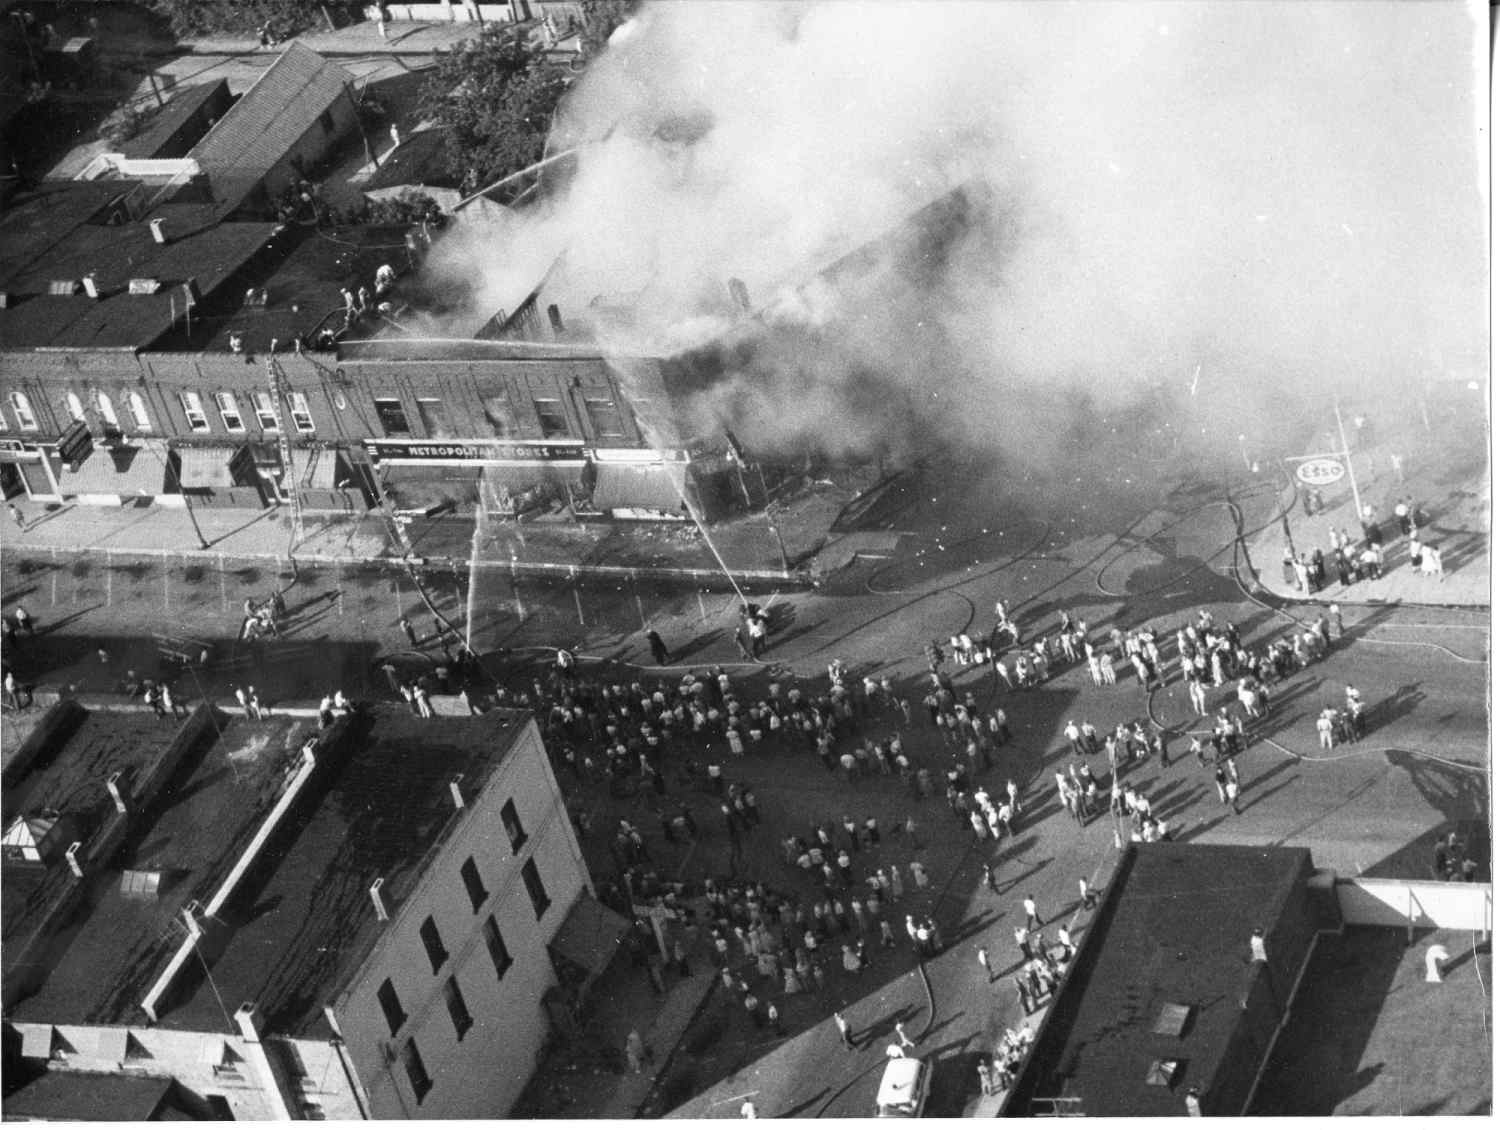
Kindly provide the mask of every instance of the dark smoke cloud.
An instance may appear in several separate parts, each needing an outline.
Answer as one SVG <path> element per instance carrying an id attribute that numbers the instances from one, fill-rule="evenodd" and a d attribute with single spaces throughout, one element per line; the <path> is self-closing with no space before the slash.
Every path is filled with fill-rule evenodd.
<path id="1" fill-rule="evenodd" d="M 749 441 L 770 447 L 815 444 L 835 453 L 897 447 L 922 431 L 1037 455 L 1064 441 L 1081 402 L 1107 412 L 1147 397 L 1181 400 L 1198 373 L 1195 403 L 1215 426 L 1258 435 L 1286 427 L 1309 396 L 1337 390 L 1401 390 L 1420 378 L 1483 375 L 1486 362 L 1486 218 L 1478 94 L 1485 64 L 1484 8 L 1459 4 L 1327 3 L 754 3 L 648 4 L 571 95 L 552 147 L 585 146 L 569 193 L 490 248 L 485 300 L 513 308 L 538 268 L 566 248 L 548 295 L 587 320 L 612 349 L 663 354 L 743 333 L 726 282 L 740 278 L 770 327 L 697 405 L 703 425 L 728 421 Z M 979 179 L 991 189 L 934 271 L 897 270 L 818 283 L 816 272 L 946 191 Z"/>

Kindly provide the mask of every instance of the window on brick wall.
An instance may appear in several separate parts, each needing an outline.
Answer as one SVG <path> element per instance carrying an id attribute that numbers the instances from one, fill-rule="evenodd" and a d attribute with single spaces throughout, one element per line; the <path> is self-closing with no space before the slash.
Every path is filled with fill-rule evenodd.
<path id="1" fill-rule="evenodd" d="M 502 823 L 513 851 L 518 851 L 528 838 L 518 814 L 517 808 L 513 800 L 508 800 L 502 809 L 501 814 Z"/>
<path id="2" fill-rule="evenodd" d="M 456 1038 L 462 1040 L 467 1031 L 473 1026 L 473 1021 L 455 977 L 450 976 L 444 984 L 444 999 L 454 1027 Z"/>
<path id="3" fill-rule="evenodd" d="M 585 397 L 585 405 L 594 434 L 598 438 L 622 438 L 625 434 L 621 412 L 613 400 L 600 397 Z"/>
<path id="4" fill-rule="evenodd" d="M 226 430 L 233 433 L 244 432 L 244 424 L 236 398 L 232 393 L 224 392 L 214 393 L 215 403 Z"/>
<path id="5" fill-rule="evenodd" d="M 484 885 L 473 857 L 469 857 L 461 867 L 461 875 L 473 909 L 477 911 L 488 897 L 488 893 Z"/>
<path id="6" fill-rule="evenodd" d="M 386 436 L 410 436 L 410 427 L 402 403 L 398 398 L 386 397 L 376 397 L 374 402 L 378 418 Z"/>
<path id="7" fill-rule="evenodd" d="M 414 1040 L 408 1040 L 402 1047 L 401 1057 L 407 1076 L 418 1102 L 422 1100 L 431 1089 L 432 1082 L 416 1044 Z"/>
<path id="8" fill-rule="evenodd" d="M 567 437 L 570 433 L 567 417 L 561 401 L 557 399 L 543 398 L 535 398 L 533 402 L 543 438 Z"/>
<path id="9" fill-rule="evenodd" d="M 377 991 L 377 998 L 389 1028 L 391 1034 L 395 1035 L 404 1023 L 407 1017 L 391 980 L 387 979 L 382 982 Z"/>
<path id="10" fill-rule="evenodd" d="M 485 942 L 498 978 L 503 978 L 515 959 L 510 954 L 494 917 L 490 916 L 486 920 L 482 930 Z"/>
<path id="11" fill-rule="evenodd" d="M 206 432 L 210 430 L 207 418 L 204 412 L 202 400 L 198 393 L 186 391 L 179 394 L 179 400 L 190 429 L 195 432 Z"/>
<path id="12" fill-rule="evenodd" d="M 433 972 L 437 972 L 449 956 L 433 918 L 429 916 L 424 920 L 419 928 L 419 934 L 430 961 Z"/>
<path id="13" fill-rule="evenodd" d="M 550 905 L 551 900 L 547 894 L 536 863 L 534 859 L 529 859 L 522 868 L 523 881 L 531 900 L 537 919 L 541 919 Z"/>

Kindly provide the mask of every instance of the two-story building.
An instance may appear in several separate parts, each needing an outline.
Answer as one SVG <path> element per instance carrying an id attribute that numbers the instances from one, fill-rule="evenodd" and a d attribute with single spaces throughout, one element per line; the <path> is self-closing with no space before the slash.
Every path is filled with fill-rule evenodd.
<path id="1" fill-rule="evenodd" d="M 580 849 L 533 720 L 521 712 L 421 719 L 394 707 L 343 719 L 324 732 L 308 721 L 230 719 L 203 705 L 164 742 L 156 718 L 62 704 L 5 769 L 4 990 L 9 1083 L 27 1082 L 43 1071 L 173 1081 L 175 1105 L 240 1118 L 503 1118 L 532 1073 L 557 997 L 601 972 L 627 924 L 595 901 Z"/>

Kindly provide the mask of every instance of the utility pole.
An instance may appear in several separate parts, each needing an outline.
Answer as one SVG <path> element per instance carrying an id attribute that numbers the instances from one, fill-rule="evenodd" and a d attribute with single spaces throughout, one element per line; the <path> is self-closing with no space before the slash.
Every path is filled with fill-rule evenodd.
<path id="1" fill-rule="evenodd" d="M 1351 455 L 1343 423 L 1338 400 L 1335 396 L 1334 404 L 1342 451 L 1347 471 L 1349 475 L 1351 488 L 1359 522 L 1364 525 L 1364 513 L 1359 493 Z"/>

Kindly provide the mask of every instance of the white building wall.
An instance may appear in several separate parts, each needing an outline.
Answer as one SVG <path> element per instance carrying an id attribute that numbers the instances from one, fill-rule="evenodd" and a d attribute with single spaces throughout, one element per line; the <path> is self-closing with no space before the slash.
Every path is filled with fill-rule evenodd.
<path id="1" fill-rule="evenodd" d="M 401 905 L 393 907 L 381 942 L 332 1007 L 375 1118 L 473 1118 L 506 1116 L 530 1077 L 548 1027 L 541 996 L 556 982 L 547 947 L 580 892 L 591 888 L 575 838 L 534 723 L 527 727 L 482 792 L 473 796 L 468 782 L 466 813 Z M 481 930 L 489 916 L 495 917 L 513 964 L 498 978 Z M 399 1053 L 409 1040 L 416 1043 L 432 1087 L 419 1101 Z M 474 1025 L 459 1039 L 443 994 L 448 977 L 455 977 Z M 389 977 L 407 1017 L 393 1037 L 377 998 L 378 987 Z M 522 878 L 522 865 L 534 859 L 551 902 L 539 921 Z M 448 956 L 435 972 L 419 934 L 420 923 L 430 915 L 436 923 Z M 463 862 L 473 857 L 488 895 L 476 911 L 459 872 Z M 501 822 L 502 807 L 513 799 L 527 838 L 515 852 Z"/>
<path id="2" fill-rule="evenodd" d="M 171 1078 L 201 1098 L 223 1098 L 236 1120 L 270 1120 L 278 1117 L 280 1106 L 255 1068 L 255 1054 L 241 1036 L 141 1027 L 15 1023 L 24 1043 L 35 1041 L 35 1046 L 57 1048 L 49 1063 L 49 1070 L 117 1074 Z M 314 1081 L 306 1088 L 328 1117 L 358 1117 L 345 1073 L 327 1069 L 332 1050 L 325 1044 L 311 1042 L 298 1053 Z"/>

